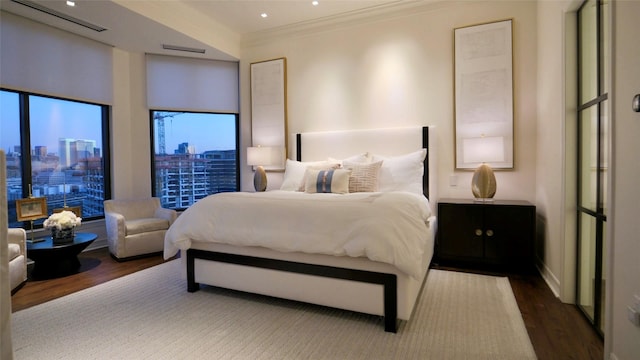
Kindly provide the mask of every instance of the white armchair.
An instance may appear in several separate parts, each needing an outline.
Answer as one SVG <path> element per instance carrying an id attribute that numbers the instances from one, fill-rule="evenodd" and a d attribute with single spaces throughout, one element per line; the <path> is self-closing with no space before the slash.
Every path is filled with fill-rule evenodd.
<path id="1" fill-rule="evenodd" d="M 175 210 L 167 209 L 161 207 L 159 198 L 151 197 L 136 199 L 108 200 L 104 201 L 105 221 L 108 244 L 111 255 L 117 260 L 125 260 L 142 256 L 155 254 L 163 251 L 165 233 L 178 216 Z"/>
<path id="2" fill-rule="evenodd" d="M 9 278 L 10 287 L 13 294 L 19 287 L 21 285 L 25 283 L 27 279 L 27 266 L 26 243 L 26 233 L 24 229 L 18 228 L 10 228 L 8 231 L 7 241 L 8 240 L 9 274 L 10 280 Z"/>

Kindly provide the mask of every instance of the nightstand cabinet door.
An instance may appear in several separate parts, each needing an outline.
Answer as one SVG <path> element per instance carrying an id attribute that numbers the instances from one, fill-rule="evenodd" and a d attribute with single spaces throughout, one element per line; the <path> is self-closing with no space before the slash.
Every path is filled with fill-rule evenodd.
<path id="1" fill-rule="evenodd" d="M 472 261 L 476 259 L 480 259 L 484 257 L 484 247 L 482 235 L 476 233 L 483 230 L 483 215 L 479 208 L 474 206 L 457 206 L 456 204 L 444 203 L 439 203 L 438 208 L 438 235 L 439 239 L 437 252 L 440 258 L 453 259 L 465 261 Z"/>
<path id="2" fill-rule="evenodd" d="M 467 266 L 488 266 L 504 270 L 516 270 L 529 271 L 533 269 L 533 256 L 535 233 L 535 206 L 523 201 L 497 201 L 490 203 L 477 203 L 470 200 L 443 200 L 438 205 L 438 240 L 436 250 L 436 258 L 438 262 Z"/>

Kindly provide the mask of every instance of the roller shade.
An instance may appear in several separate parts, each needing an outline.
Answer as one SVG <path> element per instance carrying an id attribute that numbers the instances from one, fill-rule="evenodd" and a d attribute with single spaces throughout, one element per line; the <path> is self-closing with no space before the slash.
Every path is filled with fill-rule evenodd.
<path id="1" fill-rule="evenodd" d="M 5 12 L 1 12 L 0 33 L 0 83 L 2 87 L 30 92 L 111 105 L 113 100 L 113 71 L 112 50 L 110 46 Z"/>
<path id="2" fill-rule="evenodd" d="M 150 109 L 167 109 L 201 111 L 227 113 L 239 113 L 239 107 L 238 62 L 233 62 L 147 54 L 146 58 L 147 72 L 147 104 Z"/>

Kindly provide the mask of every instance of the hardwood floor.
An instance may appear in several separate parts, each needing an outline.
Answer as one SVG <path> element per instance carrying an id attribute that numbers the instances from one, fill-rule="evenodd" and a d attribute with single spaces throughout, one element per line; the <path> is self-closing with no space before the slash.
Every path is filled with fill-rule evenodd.
<path id="1" fill-rule="evenodd" d="M 95 250 L 83 252 L 78 256 L 81 266 L 78 273 L 63 277 L 45 280 L 28 280 L 23 287 L 12 296 L 12 311 L 17 311 L 67 295 L 98 284 L 103 283 L 164 262 L 163 257 L 159 255 L 123 262 L 118 262 L 111 257 L 107 247 Z"/>
<path id="2" fill-rule="evenodd" d="M 603 350 L 603 340 L 591 326 L 575 305 L 562 303 L 555 296 L 541 277 L 537 276 L 508 276 L 531 340 L 539 359 L 574 359 L 587 360 L 596 359 L 600 360 L 604 359 Z"/>
<path id="3" fill-rule="evenodd" d="M 539 360 L 567 359 L 596 360 L 604 359 L 602 339 L 591 327 L 574 305 L 561 303 L 553 294 L 541 277 L 536 275 L 492 274 L 508 276 L 532 343 Z M 111 258 L 107 249 L 105 248 L 85 252 L 80 255 L 81 268 L 79 273 L 56 279 L 29 281 L 12 296 L 12 310 L 18 311 L 140 270 L 162 263 L 164 259 L 159 255 L 120 263 Z M 449 268 L 446 270 L 459 270 Z"/>

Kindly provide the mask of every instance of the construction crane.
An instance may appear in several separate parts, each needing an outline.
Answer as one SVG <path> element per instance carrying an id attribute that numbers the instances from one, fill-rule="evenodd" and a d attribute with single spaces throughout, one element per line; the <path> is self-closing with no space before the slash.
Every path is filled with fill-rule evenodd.
<path id="1" fill-rule="evenodd" d="M 159 154 L 166 155 L 165 134 L 165 121 L 164 123 L 165 118 L 172 118 L 177 115 L 184 113 L 182 112 L 162 112 L 158 111 L 154 113 L 154 121 L 157 121 L 158 141 L 158 146 Z"/>

